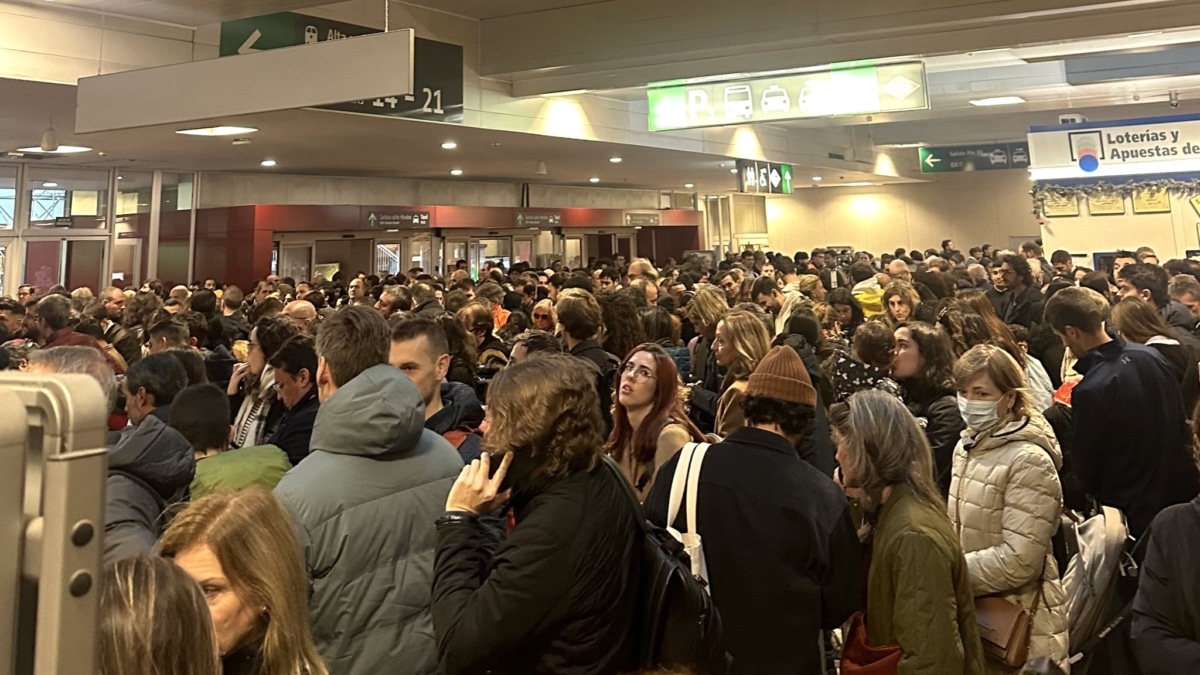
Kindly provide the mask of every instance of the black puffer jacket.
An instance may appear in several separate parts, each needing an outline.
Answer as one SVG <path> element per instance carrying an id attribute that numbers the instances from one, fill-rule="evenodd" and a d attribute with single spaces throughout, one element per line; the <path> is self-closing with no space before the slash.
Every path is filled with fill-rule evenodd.
<path id="1" fill-rule="evenodd" d="M 966 426 L 958 408 L 956 398 L 952 390 L 936 388 L 910 380 L 903 383 L 909 410 L 918 420 L 933 451 L 936 479 L 944 497 L 948 495 L 951 481 L 953 452 Z"/>
<path id="2" fill-rule="evenodd" d="M 448 675 L 491 672 L 496 674 L 519 673 L 607 674 L 633 670 L 638 640 L 634 626 L 640 577 L 641 534 L 636 509 L 615 474 L 601 463 L 594 470 L 551 481 L 545 486 L 519 490 L 512 500 L 517 524 L 494 555 L 487 549 L 485 532 L 478 520 L 439 525 L 433 587 L 433 620 L 442 672 Z M 518 461 L 510 470 L 519 473 Z"/>
<path id="3" fill-rule="evenodd" d="M 181 434 L 154 415 L 149 415 L 138 426 L 124 432 L 114 447 L 110 448 L 104 545 L 104 560 L 106 564 L 122 558 L 151 552 L 165 525 L 163 514 L 168 505 L 186 499 L 187 489 L 194 477 L 195 461 L 190 443 Z"/>

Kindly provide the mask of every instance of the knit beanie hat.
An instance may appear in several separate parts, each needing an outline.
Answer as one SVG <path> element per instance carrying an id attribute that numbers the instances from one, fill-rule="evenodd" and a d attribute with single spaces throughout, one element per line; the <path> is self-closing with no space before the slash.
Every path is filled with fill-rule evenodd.
<path id="1" fill-rule="evenodd" d="M 817 403 L 817 393 L 812 385 L 810 377 L 801 359 L 792 348 L 783 345 L 774 347 L 760 363 L 754 372 L 750 375 L 745 396 L 764 396 L 814 407 Z"/>

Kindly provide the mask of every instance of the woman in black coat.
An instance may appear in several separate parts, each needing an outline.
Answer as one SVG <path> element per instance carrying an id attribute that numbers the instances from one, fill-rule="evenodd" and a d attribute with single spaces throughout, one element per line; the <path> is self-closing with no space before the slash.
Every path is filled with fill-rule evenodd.
<path id="1" fill-rule="evenodd" d="M 953 452 L 966 426 L 958 409 L 952 377 L 955 359 L 950 341 L 946 334 L 927 324 L 916 322 L 900 326 L 895 332 L 896 349 L 892 365 L 892 377 L 902 385 L 907 406 L 922 427 L 933 451 L 935 463 L 936 478 L 944 497 L 949 492 Z"/>
<path id="2" fill-rule="evenodd" d="M 490 386 L 488 400 L 489 428 L 483 444 L 494 457 L 505 457 L 491 479 L 488 453 L 465 468 L 448 496 L 445 514 L 438 521 L 432 611 L 441 667 L 444 673 L 612 673 L 633 670 L 639 637 L 635 621 L 640 572 L 641 516 L 618 475 L 602 462 L 603 426 L 596 388 L 579 384 L 593 381 L 596 375 L 583 360 L 565 355 L 547 355 L 519 362 L 498 373 Z M 490 512 L 510 500 L 516 525 L 494 553 L 478 516 Z"/>

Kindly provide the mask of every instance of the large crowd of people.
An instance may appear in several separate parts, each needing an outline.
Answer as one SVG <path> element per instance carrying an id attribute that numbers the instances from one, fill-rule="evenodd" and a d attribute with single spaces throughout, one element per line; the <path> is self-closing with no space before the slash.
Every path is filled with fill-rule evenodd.
<path id="1" fill-rule="evenodd" d="M 20 288 L 16 298 L 0 297 L 0 369 L 91 375 L 109 400 L 109 453 L 100 630 L 100 673 L 271 675 L 712 672 L 706 663 L 646 659 L 661 631 L 647 624 L 645 532 L 658 530 L 704 539 L 689 550 L 717 613 L 729 674 L 832 673 L 852 665 L 903 674 L 1068 673 L 1076 663 L 1064 559 L 1057 553 L 1065 515 L 1119 509 L 1137 546 L 1141 574 L 1129 621 L 1114 623 L 1097 653 L 1099 672 L 1200 673 L 1200 597 L 1194 592 L 1199 536 L 1200 262 L 1159 259 L 1150 248 L 1118 252 L 1110 269 L 1090 270 L 1032 241 L 1011 252 L 980 245 L 962 254 L 949 239 L 936 248 L 883 254 L 837 249 L 782 254 L 749 250 L 723 258 L 592 260 L 585 270 L 485 263 L 475 276 L 461 260 L 442 276 L 417 269 L 401 274 L 262 279 L 246 291 L 211 278 L 190 287 Z M 996 615 L 1025 619 L 1012 633 L 995 628 Z"/>

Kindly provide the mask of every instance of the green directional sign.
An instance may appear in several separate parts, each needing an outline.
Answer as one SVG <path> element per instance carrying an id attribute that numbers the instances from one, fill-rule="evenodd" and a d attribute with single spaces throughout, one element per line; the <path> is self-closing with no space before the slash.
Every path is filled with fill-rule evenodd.
<path id="1" fill-rule="evenodd" d="M 793 194 L 793 171 L 791 165 L 745 160 L 737 160 L 739 192 L 755 194 Z"/>
<path id="2" fill-rule="evenodd" d="M 922 173 L 936 173 L 1003 170 L 1010 169 L 1028 169 L 1030 164 L 1028 142 L 1017 142 L 1015 143 L 998 143 L 969 146 L 937 147 L 919 147 L 919 158 Z"/>
<path id="3" fill-rule="evenodd" d="M 853 115 L 926 109 L 928 104 L 924 65 L 920 63 L 873 65 L 799 74 L 691 84 L 672 84 L 648 88 L 649 130 L 654 131 L 762 122 L 772 122 L 790 119 Z"/>
<path id="4" fill-rule="evenodd" d="M 461 46 L 417 37 L 414 42 L 413 94 L 324 106 L 328 109 L 368 114 L 446 122 L 462 122 L 464 100 L 463 77 L 463 51 Z M 220 56 L 229 56 L 378 33 L 380 29 L 288 12 L 267 15 L 221 23 Z"/>

